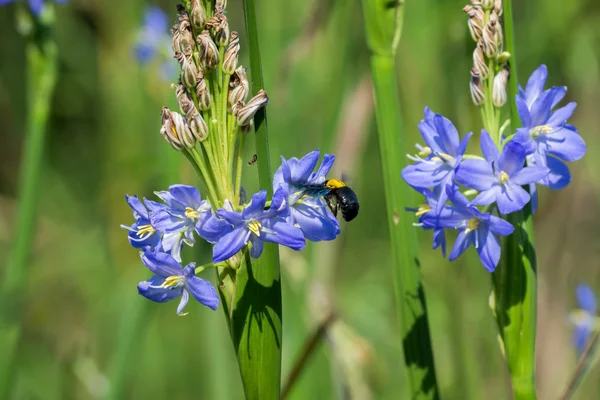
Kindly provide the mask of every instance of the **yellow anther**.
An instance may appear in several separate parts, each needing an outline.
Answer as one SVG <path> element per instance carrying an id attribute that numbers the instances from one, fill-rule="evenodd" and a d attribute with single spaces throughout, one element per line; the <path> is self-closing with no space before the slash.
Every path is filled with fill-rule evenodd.
<path id="1" fill-rule="evenodd" d="M 550 133 L 552 130 L 551 126 L 547 124 L 545 125 L 543 125 L 535 127 L 532 132 L 532 136 L 535 137 L 539 136 L 539 134 L 544 133 Z"/>
<path id="2" fill-rule="evenodd" d="M 507 173 L 503 171 L 501 171 L 500 174 L 500 182 L 503 183 L 507 182 L 509 179 L 509 177 Z"/>
<path id="3" fill-rule="evenodd" d="M 417 154 L 421 157 L 425 157 L 429 156 L 432 152 L 431 148 L 427 146 L 423 148 L 424 149 Z"/>
<path id="4" fill-rule="evenodd" d="M 342 181 L 335 179 L 331 179 L 326 182 L 326 187 L 329 189 L 337 189 L 342 187 L 346 187 L 346 184 Z"/>
<path id="5" fill-rule="evenodd" d="M 145 225 L 138 226 L 138 229 L 137 233 L 138 237 L 141 237 L 145 235 L 153 235 L 151 234 L 155 233 L 155 229 L 149 224 Z"/>
<path id="6" fill-rule="evenodd" d="M 187 207 L 185 211 L 185 216 L 190 219 L 197 219 L 199 215 L 197 211 L 190 207 Z"/>
<path id="7" fill-rule="evenodd" d="M 431 206 L 427 204 L 421 204 L 418 209 L 416 213 L 415 212 L 416 216 L 421 216 L 425 214 L 431 210 Z"/>
<path id="8" fill-rule="evenodd" d="M 465 231 L 465 233 L 468 233 L 477 229 L 478 229 L 479 225 L 479 220 L 475 218 L 471 218 L 468 223 L 468 225 Z"/>
<path id="9" fill-rule="evenodd" d="M 182 283 L 183 277 L 181 276 L 168 276 L 162 284 L 161 287 L 166 288 L 173 287 L 177 286 Z"/>
<path id="10" fill-rule="evenodd" d="M 260 230 L 262 227 L 261 223 L 257 221 L 251 221 L 247 225 L 251 232 L 258 236 L 260 236 Z"/>

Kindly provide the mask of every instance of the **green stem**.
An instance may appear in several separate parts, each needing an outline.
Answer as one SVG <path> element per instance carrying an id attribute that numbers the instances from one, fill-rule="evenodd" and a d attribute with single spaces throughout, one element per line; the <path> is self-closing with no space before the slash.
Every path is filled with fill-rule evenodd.
<path id="1" fill-rule="evenodd" d="M 504 345 L 504 350 L 513 385 L 514 399 L 519 400 L 536 400 L 535 375 L 535 346 L 537 295 L 536 290 L 536 258 L 534 244 L 534 232 L 530 202 L 524 210 L 510 214 L 507 219 L 515 226 L 515 232 L 504 240 L 503 258 L 499 267 L 494 273 L 494 287 L 496 299 L 496 316 L 500 332 Z M 508 84 L 508 92 L 512 130 L 521 125 L 516 106 L 515 97 L 518 93 L 518 79 L 514 35 L 514 30 L 511 0 L 503 0 L 507 51 L 511 54 L 511 72 Z"/>
<path id="2" fill-rule="evenodd" d="M 51 102 L 57 78 L 57 50 L 52 31 L 54 21 L 46 21 L 44 27 L 35 21 L 36 36 L 26 45 L 27 91 L 27 106 L 26 133 L 19 182 L 18 207 L 15 226 L 14 240 L 9 255 L 0 289 L 0 355 L 0 399 L 10 399 L 15 381 L 17 358 L 21 329 L 21 316 L 23 293 L 27 281 L 28 264 L 35 235 L 35 230 L 40 192 L 46 130 L 51 107 Z"/>
<path id="3" fill-rule="evenodd" d="M 182 152 L 190 162 L 197 172 L 199 176 L 203 179 L 206 184 L 209 191 L 210 198 L 211 204 L 215 207 L 219 207 L 221 198 L 218 196 L 218 192 L 215 188 L 206 166 L 201 156 L 195 148 L 188 150 L 183 150 Z"/>
<path id="4" fill-rule="evenodd" d="M 238 143 L 236 171 L 235 182 L 235 186 L 234 195 L 236 199 L 239 199 L 240 192 L 241 188 L 241 184 L 243 161 L 243 149 L 245 141 L 246 133 L 241 132 L 237 135 L 239 136 Z"/>

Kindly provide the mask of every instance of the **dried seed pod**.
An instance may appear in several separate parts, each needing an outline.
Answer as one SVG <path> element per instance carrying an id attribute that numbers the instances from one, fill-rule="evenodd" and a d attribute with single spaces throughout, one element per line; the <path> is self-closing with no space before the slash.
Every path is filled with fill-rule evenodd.
<path id="1" fill-rule="evenodd" d="M 184 148 L 192 148 L 195 144 L 195 139 L 188 127 L 184 118 L 179 114 L 170 110 L 166 107 L 162 107 L 162 121 L 161 134 L 174 149 L 181 150 Z"/>
<path id="2" fill-rule="evenodd" d="M 215 41 L 219 46 L 224 46 L 228 43 L 229 39 L 229 27 L 227 19 L 225 15 L 221 12 L 216 12 L 213 17 L 206 21 L 206 27 L 213 29 Z"/>
<path id="3" fill-rule="evenodd" d="M 485 25 L 485 12 L 480 4 L 475 2 L 471 5 L 468 5 L 463 8 L 463 11 L 469 16 L 468 25 L 473 40 L 477 42 L 481 39 L 483 30 Z"/>
<path id="4" fill-rule="evenodd" d="M 484 47 L 484 52 L 486 56 L 490 58 L 495 57 L 498 53 L 499 48 L 496 39 L 497 34 L 496 31 L 499 26 L 497 16 L 493 11 L 490 18 L 485 26 L 483 30 L 482 36 L 482 40 Z"/>
<path id="5" fill-rule="evenodd" d="M 180 80 L 177 86 L 173 84 L 170 86 L 175 89 L 176 93 L 176 98 L 180 108 L 183 114 L 187 114 L 191 108 L 195 107 L 194 106 L 193 102 L 184 86 Z"/>
<path id="6" fill-rule="evenodd" d="M 208 127 L 205 121 L 201 115 L 195 107 L 192 107 L 189 111 L 186 116 L 186 120 L 190 130 L 196 139 L 200 142 L 204 141 L 208 136 Z"/>
<path id="7" fill-rule="evenodd" d="M 474 66 L 479 72 L 481 78 L 485 80 L 488 76 L 489 70 L 485 59 L 483 47 L 484 47 L 483 42 L 479 41 L 476 48 L 473 53 L 473 62 Z"/>
<path id="8" fill-rule="evenodd" d="M 189 16 L 185 8 L 182 4 L 177 4 L 176 6 L 178 14 L 178 22 L 181 23 L 184 21 L 190 22 Z"/>
<path id="9" fill-rule="evenodd" d="M 494 10 L 498 16 L 501 16 L 503 13 L 503 5 L 502 0 L 495 0 L 494 3 Z"/>
<path id="10" fill-rule="evenodd" d="M 176 53 L 175 57 L 181 66 L 181 80 L 186 87 L 191 88 L 196 87 L 197 81 L 197 77 L 199 73 L 198 69 L 195 64 L 195 63 L 191 57 L 187 57 L 181 53 Z"/>
<path id="11" fill-rule="evenodd" d="M 233 74 L 237 66 L 239 52 L 240 50 L 239 38 L 238 33 L 235 31 L 231 33 L 231 37 L 230 42 L 224 54 L 223 65 L 223 72 L 227 74 Z"/>
<path id="12" fill-rule="evenodd" d="M 249 84 L 247 79 L 246 72 L 243 66 L 239 66 L 234 72 L 230 79 L 229 88 L 228 101 L 228 105 L 231 109 L 234 104 L 241 102 L 245 102 L 248 95 L 249 89 Z"/>
<path id="13" fill-rule="evenodd" d="M 223 12 L 225 9 L 227 5 L 227 0 L 216 0 L 215 7 L 216 12 Z"/>
<path id="14" fill-rule="evenodd" d="M 219 56 L 218 49 L 216 45 L 213 41 L 208 30 L 204 30 L 197 38 L 197 42 L 199 47 L 199 59 L 200 63 L 205 71 L 209 70 L 213 68 L 218 65 L 219 61 Z"/>
<path id="15" fill-rule="evenodd" d="M 191 13 L 190 17 L 191 21 L 193 27 L 196 32 L 204 30 L 206 19 L 206 14 L 203 6 L 202 5 L 200 0 L 191 0 L 190 9 L 190 14 Z"/>
<path id="16" fill-rule="evenodd" d="M 485 100 L 483 85 L 479 72 L 474 66 L 470 71 L 471 76 L 470 83 L 470 90 L 473 103 L 477 106 L 484 104 Z"/>
<path id="17" fill-rule="evenodd" d="M 196 94 L 200 110 L 203 111 L 210 109 L 211 103 L 212 102 L 211 95 L 207 87 L 204 77 L 200 77 L 197 84 L 196 89 Z"/>
<path id="18" fill-rule="evenodd" d="M 180 44 L 180 40 L 179 25 L 177 24 L 173 26 L 172 31 L 172 48 L 174 53 L 177 53 L 182 52 Z"/>
<path id="19" fill-rule="evenodd" d="M 509 66 L 505 64 L 505 66 L 494 78 L 492 89 L 492 100 L 495 107 L 499 108 L 503 107 L 506 103 L 507 99 L 507 94 L 506 89 L 507 83 L 509 76 Z"/>
<path id="20" fill-rule="evenodd" d="M 179 31 L 179 40 L 181 52 L 187 57 L 189 57 L 192 55 L 195 45 L 191 29 L 190 21 L 185 20 L 180 23 L 178 31 Z"/>
<path id="21" fill-rule="evenodd" d="M 234 111 L 234 115 L 236 115 L 238 124 L 239 126 L 243 126 L 248 125 L 256 113 L 260 108 L 265 107 L 268 103 L 268 97 L 265 91 L 262 88 L 246 105 L 240 108 L 236 107 Z"/>

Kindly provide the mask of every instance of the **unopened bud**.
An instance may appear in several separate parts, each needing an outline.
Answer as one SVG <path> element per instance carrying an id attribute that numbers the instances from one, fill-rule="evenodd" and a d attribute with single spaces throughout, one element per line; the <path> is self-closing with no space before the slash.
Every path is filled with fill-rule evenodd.
<path id="1" fill-rule="evenodd" d="M 239 102 L 245 102 L 248 95 L 249 89 L 249 85 L 246 74 L 246 71 L 243 66 L 239 66 L 234 72 L 230 79 L 229 87 L 228 102 L 228 106 L 233 109 L 233 105 Z"/>
<path id="2" fill-rule="evenodd" d="M 204 70 L 209 70 L 215 67 L 219 62 L 219 55 L 218 50 L 216 45 L 213 41 L 208 30 L 204 30 L 197 38 L 199 49 L 199 60 Z"/>
<path id="3" fill-rule="evenodd" d="M 194 107 L 193 102 L 184 86 L 181 82 L 177 85 L 172 84 L 171 87 L 175 89 L 176 93 L 176 97 L 179 107 L 183 114 L 187 114 L 190 109 Z"/>
<path id="4" fill-rule="evenodd" d="M 473 40 L 477 42 L 481 39 L 483 30 L 485 25 L 485 12 L 482 7 L 479 3 L 473 3 L 473 5 L 468 5 L 463 8 L 463 11 L 469 16 L 468 25 Z"/>
<path id="5" fill-rule="evenodd" d="M 218 13 L 220 10 L 220 12 L 224 11 L 227 5 L 227 0 L 216 0 L 215 7 L 215 9 Z"/>
<path id="6" fill-rule="evenodd" d="M 506 51 L 504 51 L 497 56 L 496 60 L 497 64 L 501 66 L 507 63 L 510 58 L 510 53 Z"/>
<path id="7" fill-rule="evenodd" d="M 189 57 L 192 55 L 194 46 L 195 44 L 193 39 L 193 35 L 192 35 L 190 22 L 187 20 L 183 20 L 180 24 L 178 29 L 179 33 L 179 39 L 181 52 L 187 57 Z"/>
<path id="8" fill-rule="evenodd" d="M 480 75 L 478 70 L 474 66 L 470 71 L 471 75 L 470 84 L 470 90 L 473 103 L 477 106 L 479 106 L 483 104 L 485 100 L 484 90 Z"/>
<path id="9" fill-rule="evenodd" d="M 184 119 L 180 114 L 173 112 L 166 107 L 163 107 L 162 112 L 162 121 L 161 134 L 174 149 L 179 150 L 186 148 L 191 148 L 195 145 L 195 140 Z"/>
<path id="10" fill-rule="evenodd" d="M 230 75 L 234 72 L 237 66 L 238 58 L 240 47 L 238 33 L 235 31 L 231 33 L 230 42 L 224 54 L 223 65 L 223 72 Z"/>
<path id="11" fill-rule="evenodd" d="M 211 105 L 212 100 L 211 95 L 207 87 L 205 79 L 202 76 L 198 81 L 196 88 L 196 94 L 198 102 L 198 105 L 201 111 L 204 111 L 209 109 Z"/>
<path id="12" fill-rule="evenodd" d="M 506 103 L 507 99 L 507 95 L 506 88 L 509 75 L 509 68 L 507 64 L 494 78 L 492 90 L 492 100 L 495 107 L 499 108 L 503 107 Z"/>
<path id="13" fill-rule="evenodd" d="M 177 24 L 173 26 L 172 31 L 172 48 L 174 53 L 182 52 L 180 44 L 180 40 L 179 25 Z"/>
<path id="14" fill-rule="evenodd" d="M 189 17 L 185 8 L 182 4 L 177 4 L 176 7 L 178 14 L 178 19 L 179 23 L 183 22 L 184 21 L 190 22 Z"/>
<path id="15" fill-rule="evenodd" d="M 200 142 L 204 141 L 208 136 L 208 127 L 206 123 L 201 115 L 195 107 L 192 107 L 187 114 L 186 118 L 187 124 L 190 130 L 196 139 Z"/>
<path id="16" fill-rule="evenodd" d="M 486 10 L 491 10 L 494 6 L 494 0 L 482 0 L 481 3 L 482 7 Z"/>
<path id="17" fill-rule="evenodd" d="M 238 125 L 243 126 L 248 125 L 258 110 L 268 104 L 268 97 L 265 91 L 262 88 L 246 105 L 234 111 L 237 118 Z"/>
<path id="18" fill-rule="evenodd" d="M 502 27 L 499 21 L 498 20 L 494 33 L 494 40 L 499 50 L 500 51 L 501 51 L 503 43 L 503 38 Z M 495 16 L 496 19 L 498 19 L 497 13 L 493 12 L 492 12 L 491 16 Z"/>
<path id="19" fill-rule="evenodd" d="M 476 48 L 473 53 L 473 62 L 474 66 L 479 72 L 480 77 L 485 80 L 487 78 L 489 70 L 485 60 L 483 46 L 483 42 L 479 41 Z"/>
<path id="20" fill-rule="evenodd" d="M 175 57 L 181 66 L 181 80 L 186 87 L 190 88 L 194 88 L 197 83 L 198 70 L 195 63 L 191 57 L 187 57 L 181 53 L 176 53 Z"/>
<path id="21" fill-rule="evenodd" d="M 206 28 L 212 28 L 214 31 L 215 42 L 220 46 L 223 46 L 227 44 L 229 40 L 229 27 L 227 19 L 225 15 L 221 12 L 217 12 L 213 17 L 206 21 Z"/>
<path id="22" fill-rule="evenodd" d="M 498 16 L 501 16 L 503 13 L 503 4 L 502 0 L 494 0 L 494 10 Z"/>
<path id="23" fill-rule="evenodd" d="M 205 11 L 201 3 L 201 0 L 191 0 L 190 8 L 191 12 L 191 21 L 193 28 L 197 31 L 203 31 L 206 19 Z"/>
<path id="24" fill-rule="evenodd" d="M 492 15 L 485 26 L 483 30 L 482 36 L 482 40 L 484 47 L 484 52 L 486 56 L 490 58 L 495 57 L 499 50 L 498 45 L 496 41 L 496 30 L 499 26 L 496 13 L 492 13 Z M 495 14 L 496 18 L 492 18 Z"/>

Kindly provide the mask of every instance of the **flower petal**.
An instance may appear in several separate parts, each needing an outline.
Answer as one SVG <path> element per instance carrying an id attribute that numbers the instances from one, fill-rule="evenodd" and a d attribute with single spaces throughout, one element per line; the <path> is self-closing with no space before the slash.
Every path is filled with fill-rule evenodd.
<path id="1" fill-rule="evenodd" d="M 486 161 L 482 160 L 467 159 L 462 162 L 458 168 L 455 175 L 458 182 L 467 187 L 475 190 L 482 191 L 490 189 L 497 181 L 490 163 Z"/>
<path id="2" fill-rule="evenodd" d="M 517 110 L 523 126 L 527 128 L 531 127 L 531 117 L 528 104 L 526 99 L 524 99 L 518 96 L 516 96 L 516 100 Z"/>
<path id="3" fill-rule="evenodd" d="M 482 154 L 486 161 L 491 162 L 496 161 L 500 156 L 500 152 L 496 144 L 494 143 L 489 134 L 484 128 L 481 132 L 480 143 Z"/>
<path id="4" fill-rule="evenodd" d="M 161 303 L 169 301 L 181 296 L 183 289 L 181 286 L 163 288 L 160 286 L 164 283 L 165 277 L 155 275 L 150 280 L 143 281 L 138 284 L 138 293 L 143 296 L 152 301 Z"/>
<path id="5" fill-rule="evenodd" d="M 311 174 L 314 170 L 317 164 L 319 158 L 320 152 L 319 150 L 314 150 L 301 158 L 297 165 L 291 169 L 291 174 L 292 182 L 303 182 L 307 181 Z"/>
<path id="6" fill-rule="evenodd" d="M 187 314 L 182 312 L 189 300 L 189 294 L 187 290 L 183 289 L 182 294 L 182 296 L 179 304 L 177 308 L 177 315 L 181 316 Z"/>
<path id="7" fill-rule="evenodd" d="M 547 68 L 543 63 L 533 72 L 528 80 L 525 90 L 526 100 L 527 105 L 530 107 L 536 98 L 539 97 L 543 90 L 548 74 Z"/>
<path id="8" fill-rule="evenodd" d="M 547 135 L 546 142 L 548 147 L 547 149 L 547 153 L 552 154 L 565 161 L 569 162 L 578 160 L 583 157 L 586 152 L 586 146 L 584 141 L 579 134 L 569 129 L 564 128 Z"/>
<path id="9" fill-rule="evenodd" d="M 514 184 L 523 186 L 524 185 L 540 181 L 548 176 L 550 172 L 548 168 L 541 166 L 525 167 L 520 171 L 510 177 L 510 182 Z"/>
<path id="10" fill-rule="evenodd" d="M 213 248 L 213 262 L 215 263 L 225 261 L 234 255 L 243 248 L 246 243 L 250 240 L 251 232 L 244 226 L 239 226 L 234 229 L 220 238 Z"/>
<path id="11" fill-rule="evenodd" d="M 181 205 L 183 209 L 189 207 L 195 210 L 201 206 L 201 196 L 199 190 L 195 187 L 187 185 L 179 184 L 169 186 L 169 192 L 177 202 Z"/>
<path id="12" fill-rule="evenodd" d="M 183 270 L 180 264 L 169 254 L 161 252 L 155 252 L 147 251 L 141 254 L 141 258 L 144 265 L 150 269 L 155 274 L 164 277 L 183 275 Z"/>
<path id="13" fill-rule="evenodd" d="M 332 219 L 328 214 L 329 212 L 321 200 L 317 198 L 317 201 L 313 201 L 307 200 L 301 203 L 296 203 L 291 209 L 291 214 L 294 221 L 302 231 L 306 239 L 313 241 L 327 241 L 335 239 L 340 232 L 339 224 L 336 219 Z"/>
<path id="14" fill-rule="evenodd" d="M 479 243 L 477 249 L 480 259 L 485 268 L 490 272 L 493 272 L 496 268 L 500 259 L 500 255 L 501 251 L 499 241 L 486 227 L 477 231 Z"/>
<path id="15" fill-rule="evenodd" d="M 438 249 L 436 248 L 441 247 L 441 252 L 442 250 L 443 257 L 446 257 L 446 247 L 445 234 L 444 229 L 434 229 L 433 234 L 433 249 Z"/>
<path id="16" fill-rule="evenodd" d="M 216 310 L 220 302 L 217 292 L 211 283 L 194 275 L 193 269 L 190 271 L 186 271 L 185 289 L 190 293 L 195 300 L 208 307 L 214 310 Z"/>
<path id="17" fill-rule="evenodd" d="M 585 284 L 579 284 L 576 289 L 576 296 L 579 307 L 584 310 L 590 314 L 595 315 L 597 310 L 597 303 L 595 295 L 591 287 Z"/>
<path id="18" fill-rule="evenodd" d="M 449 260 L 452 261 L 459 257 L 470 245 L 471 241 L 469 237 L 473 232 L 465 233 L 465 231 L 461 231 L 458 235 L 455 242 L 452 250 L 449 256 Z"/>
<path id="19" fill-rule="evenodd" d="M 312 174 L 309 179 L 309 183 L 318 184 L 322 184 L 325 180 L 327 175 L 331 169 L 335 161 L 335 156 L 332 154 L 325 154 L 322 161 L 320 166 L 317 172 Z"/>
<path id="20" fill-rule="evenodd" d="M 146 208 L 142 202 L 138 199 L 137 195 L 132 196 L 126 195 L 125 194 L 126 201 L 129 206 L 133 209 L 134 213 L 134 218 L 137 218 L 136 219 L 140 217 L 147 219 L 148 219 L 148 212 Z"/>
<path id="21" fill-rule="evenodd" d="M 250 250 L 250 253 L 251 257 L 256 259 L 260 257 L 263 251 L 264 247 L 264 241 L 260 240 L 260 239 L 253 235 L 251 242 L 252 242 L 252 246 Z"/>
<path id="22" fill-rule="evenodd" d="M 586 347 L 591 335 L 592 329 L 591 331 L 591 326 L 588 322 L 583 324 L 579 324 L 575 326 L 573 333 L 573 339 L 572 337 L 574 347 L 576 348 L 579 354 L 583 353 Z"/>
<path id="23" fill-rule="evenodd" d="M 463 138 L 459 144 L 457 152 L 457 158 L 463 156 L 466 151 L 469 141 L 473 134 L 472 132 L 468 132 Z"/>
<path id="24" fill-rule="evenodd" d="M 195 226 L 196 231 L 198 234 L 200 236 L 210 243 L 215 243 L 224 235 L 232 230 L 232 225 L 223 219 L 217 217 L 211 213 L 206 213 L 207 217 L 202 218 L 202 217 L 197 220 Z"/>
<path id="25" fill-rule="evenodd" d="M 182 232 L 190 226 L 195 222 L 184 215 L 174 215 L 165 209 L 156 212 L 151 214 L 151 221 L 152 225 L 160 232 L 165 233 Z"/>
<path id="26" fill-rule="evenodd" d="M 530 198 L 529 193 L 520 186 L 516 185 L 505 185 L 502 189 L 498 195 L 497 200 L 498 209 L 501 214 L 509 214 L 516 211 L 521 210 L 529 202 Z"/>
<path id="27" fill-rule="evenodd" d="M 175 233 L 164 234 L 162 238 L 161 243 L 162 250 L 167 253 L 171 255 L 177 262 L 181 262 L 181 257 L 180 253 L 183 245 L 183 240 L 182 242 L 183 237 L 181 232 L 173 232 Z"/>
<path id="28" fill-rule="evenodd" d="M 524 146 L 519 142 L 510 140 L 508 143 L 506 143 L 498 160 L 498 168 L 503 171 L 511 177 L 523 168 L 525 163 L 526 154 L 526 150 Z"/>
<path id="29" fill-rule="evenodd" d="M 553 87 L 546 91 L 539 97 L 538 97 L 530 107 L 530 116 L 531 118 L 529 127 L 534 127 L 538 126 L 545 125 L 550 117 L 552 105 L 558 95 L 559 97 L 564 89 L 560 87 Z"/>
<path id="30" fill-rule="evenodd" d="M 553 112 L 547 123 L 554 127 L 561 127 L 565 125 L 567 121 L 572 115 L 577 105 L 574 101 L 565 106 L 558 109 Z"/>
<path id="31" fill-rule="evenodd" d="M 428 188 L 434 187 L 440 185 L 448 175 L 452 172 L 452 168 L 448 165 L 443 163 L 431 161 L 422 161 L 406 167 L 402 170 L 402 178 L 410 185 L 415 187 Z"/>
<path id="32" fill-rule="evenodd" d="M 450 120 L 446 118 L 441 115 L 437 114 L 433 119 L 434 125 L 439 135 L 438 137 L 440 141 L 439 143 L 442 152 L 450 155 L 456 157 L 459 144 L 459 135 L 457 130 Z"/>
<path id="33" fill-rule="evenodd" d="M 256 218 L 263 214 L 266 201 L 266 197 L 267 193 L 266 190 L 262 190 L 252 195 L 251 202 L 242 212 L 242 219 L 247 220 L 254 218 Z"/>
<path id="34" fill-rule="evenodd" d="M 263 227 L 266 229 L 261 229 L 260 239 L 264 241 L 276 243 L 289 247 L 295 250 L 300 250 L 305 247 L 306 242 L 303 234 L 300 229 L 290 225 L 282 218 L 277 217 L 271 219 L 265 220 Z"/>
<path id="35" fill-rule="evenodd" d="M 481 192 L 468 204 L 473 205 L 488 205 L 494 203 L 499 195 L 500 195 L 502 190 L 498 185 L 494 185 L 489 189 Z"/>
<path id="36" fill-rule="evenodd" d="M 564 188 L 570 183 L 571 179 L 571 175 L 568 167 L 565 163 L 560 160 L 552 156 L 544 157 L 546 164 L 550 171 L 548 175 L 545 179 L 538 181 L 538 183 L 542 184 L 554 190 L 559 190 Z"/>
<path id="37" fill-rule="evenodd" d="M 489 230 L 494 234 L 504 236 L 510 235 L 514 232 L 514 228 L 512 224 L 505 220 L 501 218 L 491 215 L 489 222 Z"/>

